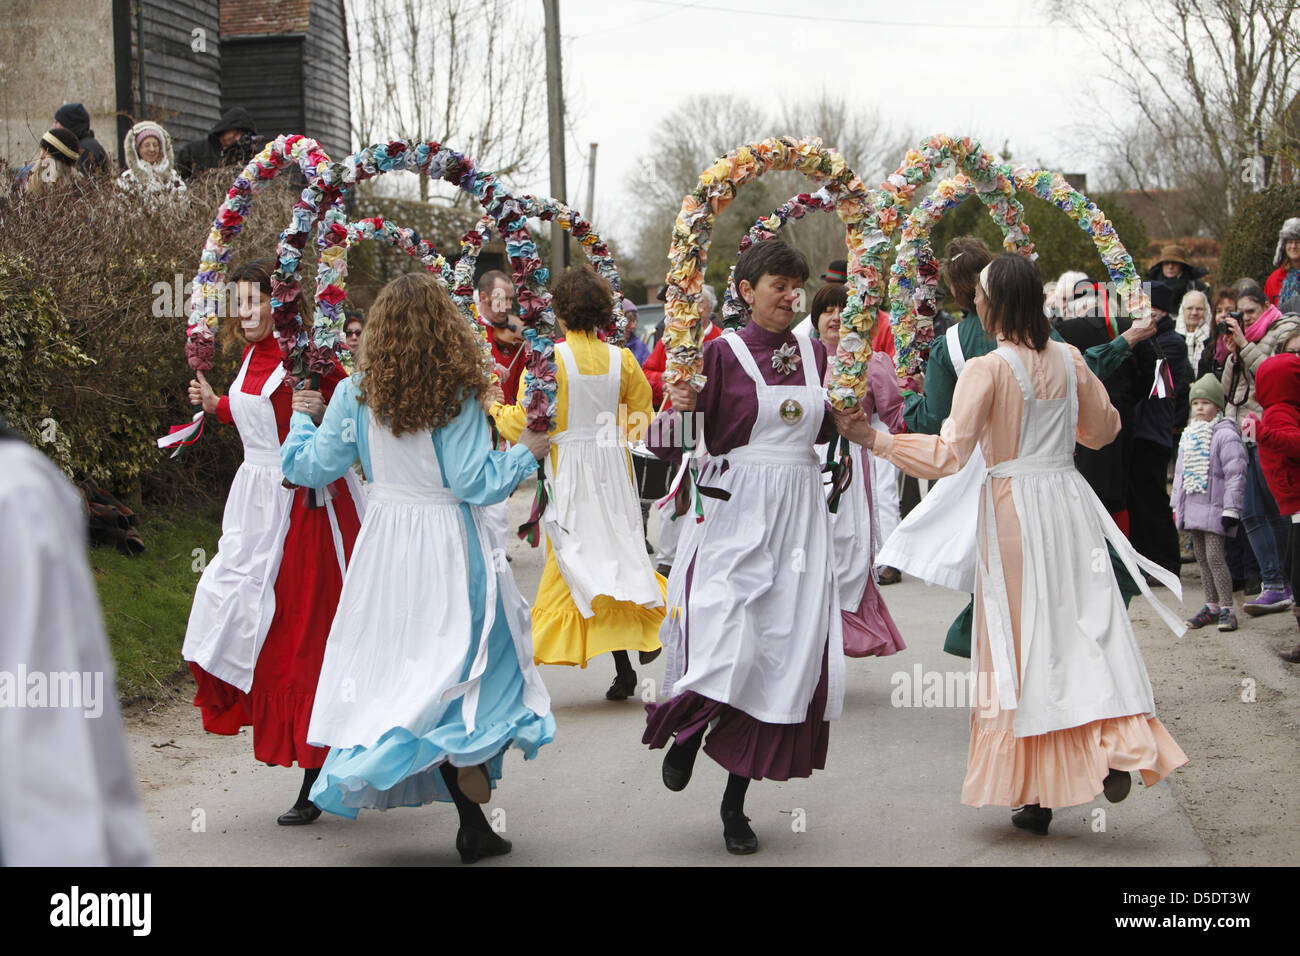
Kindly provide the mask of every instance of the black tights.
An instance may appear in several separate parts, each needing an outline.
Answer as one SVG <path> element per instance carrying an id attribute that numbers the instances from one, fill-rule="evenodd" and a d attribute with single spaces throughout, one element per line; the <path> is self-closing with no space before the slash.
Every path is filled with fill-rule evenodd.
<path id="1" fill-rule="evenodd" d="M 744 808 L 744 802 L 748 787 L 750 783 L 750 778 L 738 775 L 734 773 L 729 773 L 728 780 L 724 793 L 721 808 L 725 811 L 731 810 L 743 812 Z"/>
<path id="2" fill-rule="evenodd" d="M 627 679 L 634 675 L 634 671 L 632 667 L 627 650 L 619 650 L 611 652 L 616 668 L 616 676 Z"/>
<path id="3" fill-rule="evenodd" d="M 470 800 L 459 787 L 458 778 L 458 769 L 449 762 L 443 762 L 439 768 L 442 778 L 450 793 L 457 809 L 460 828 L 477 830 L 484 833 L 492 833 L 491 829 L 480 805 Z"/>
<path id="4" fill-rule="evenodd" d="M 312 805 L 309 796 L 310 791 L 319 776 L 321 768 L 304 769 L 304 779 L 296 802 L 294 805 L 294 809 L 305 810 Z"/>

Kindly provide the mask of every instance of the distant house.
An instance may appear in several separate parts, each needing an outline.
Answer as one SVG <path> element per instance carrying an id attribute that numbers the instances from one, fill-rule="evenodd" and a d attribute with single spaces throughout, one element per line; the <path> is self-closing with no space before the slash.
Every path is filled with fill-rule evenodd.
<path id="1" fill-rule="evenodd" d="M 1297 94 L 1283 112 L 1272 129 L 1265 147 L 1265 182 L 1269 185 L 1280 183 L 1300 183 L 1300 94 Z"/>
<path id="2" fill-rule="evenodd" d="M 249 110 L 263 136 L 300 131 L 321 141 L 331 156 L 340 158 L 352 150 L 346 13 L 343 0 L 125 0 L 88 4 L 81 0 L 42 0 L 28 4 L 7 4 L 5 28 L 0 34 L 0 152 L 13 165 L 31 158 L 56 109 L 65 102 L 82 102 L 88 109 L 95 135 L 120 166 L 122 140 L 133 121 L 151 119 L 167 127 L 177 145 L 205 136 L 225 109 L 238 104 Z"/>
<path id="3" fill-rule="evenodd" d="M 1196 235 L 1199 228 L 1196 211 L 1195 190 L 1185 189 L 1129 189 L 1116 193 L 1118 201 L 1132 212 L 1142 223 L 1148 236 L 1153 240 L 1166 239 L 1171 242 L 1177 237 Z"/>

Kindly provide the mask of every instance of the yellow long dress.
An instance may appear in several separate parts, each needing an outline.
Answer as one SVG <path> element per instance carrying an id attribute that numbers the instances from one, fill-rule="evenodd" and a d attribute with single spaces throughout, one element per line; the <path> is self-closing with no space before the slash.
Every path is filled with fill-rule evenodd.
<path id="1" fill-rule="evenodd" d="M 534 658 L 537 663 L 586 666 L 587 660 L 615 650 L 651 651 L 661 647 L 657 635 L 665 613 L 664 607 L 650 608 L 598 594 L 592 602 L 593 617 L 582 617 L 560 572 L 548 540 L 547 558 L 532 612 Z M 620 408 L 611 409 L 626 440 L 641 438 L 654 413 L 651 387 L 631 351 L 622 348 L 619 399 Z M 565 339 L 572 351 L 581 376 L 608 374 L 610 351 L 594 332 L 569 331 Z M 501 435 L 511 441 L 517 441 L 525 425 L 524 386 L 521 378 L 517 404 L 495 404 L 490 411 Z M 567 374 L 563 363 L 557 363 L 557 412 L 552 436 L 568 429 Z M 560 449 L 553 444 L 550 451 L 552 472 L 556 470 Z M 655 574 L 662 596 L 666 599 L 666 580 Z M 630 457 L 628 463 L 629 480 L 633 480 Z"/>

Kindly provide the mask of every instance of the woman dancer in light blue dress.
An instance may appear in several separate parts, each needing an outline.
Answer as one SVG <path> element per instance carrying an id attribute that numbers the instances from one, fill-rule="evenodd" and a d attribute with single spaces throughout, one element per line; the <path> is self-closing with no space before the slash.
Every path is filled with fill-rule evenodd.
<path id="1" fill-rule="evenodd" d="M 358 356 L 358 374 L 338 386 L 320 426 L 296 411 L 281 454 L 284 473 L 291 482 L 314 487 L 343 474 L 358 456 L 368 477 L 368 507 L 342 589 L 325 653 L 307 740 L 332 749 L 311 792 L 311 800 L 328 812 L 354 818 L 360 808 L 384 809 L 453 800 L 461 820 L 456 846 L 464 862 L 509 852 L 511 844 L 492 831 L 481 809 L 501 775 L 504 750 L 513 744 L 529 759 L 555 735 L 549 697 L 533 664 L 529 608 L 516 587 L 503 554 L 493 554 L 481 508 L 506 499 L 522 479 L 531 476 L 549 447 L 546 434 L 525 430 L 520 443 L 505 453 L 493 451 L 483 407 L 494 397 L 473 334 L 442 287 L 428 275 L 410 273 L 384 287 L 370 313 Z M 284 560 L 316 560 L 315 555 L 286 555 Z"/>

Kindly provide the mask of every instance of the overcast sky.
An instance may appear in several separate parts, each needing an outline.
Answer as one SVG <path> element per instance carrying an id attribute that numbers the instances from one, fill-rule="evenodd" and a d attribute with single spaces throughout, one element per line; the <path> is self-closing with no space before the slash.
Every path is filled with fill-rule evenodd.
<path id="1" fill-rule="evenodd" d="M 629 174 L 645 157 L 656 121 L 688 96 L 702 92 L 743 94 L 761 105 L 829 91 L 922 135 L 941 132 L 975 137 L 995 153 L 1009 140 L 1015 161 L 1040 162 L 1060 171 L 1093 173 L 1098 154 L 1077 126 L 1103 95 L 1115 99 L 1093 74 L 1103 67 L 1074 31 L 1049 23 L 1040 0 L 973 2 L 884 3 L 877 0 L 828 0 L 798 4 L 768 0 L 560 0 L 560 15 L 571 132 L 566 141 L 569 201 L 585 206 L 587 144 L 598 142 L 595 211 L 588 216 L 604 234 L 629 243 L 634 235 L 636 196 L 628 188 Z M 546 172 L 523 188 L 549 193 Z M 818 131 L 773 129 L 770 133 L 802 135 Z"/>

